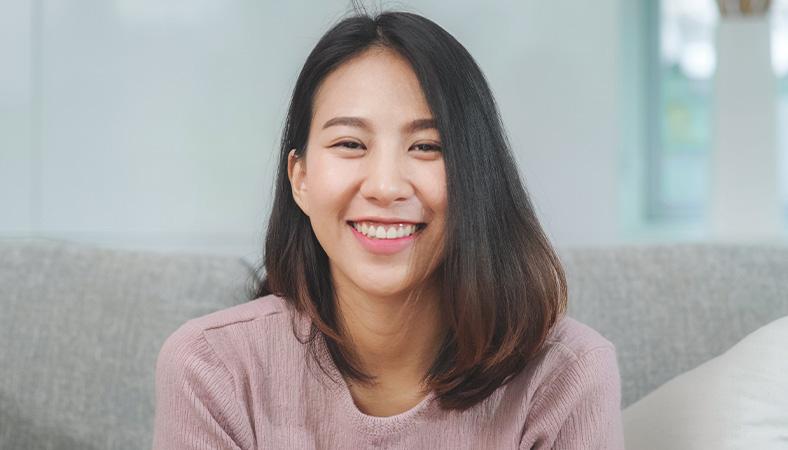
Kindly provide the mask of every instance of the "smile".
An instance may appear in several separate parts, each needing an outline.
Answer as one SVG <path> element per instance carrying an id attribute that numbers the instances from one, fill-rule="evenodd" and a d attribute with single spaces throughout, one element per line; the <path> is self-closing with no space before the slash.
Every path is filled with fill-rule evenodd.
<path id="1" fill-rule="evenodd" d="M 355 230 L 372 239 L 398 239 L 412 235 L 426 227 L 425 223 L 415 224 L 380 224 L 369 222 L 355 222 L 347 221 Z"/>
<path id="2" fill-rule="evenodd" d="M 390 255 L 398 253 L 407 248 L 421 235 L 421 231 L 426 228 L 426 224 L 399 224 L 395 226 L 376 226 L 372 225 L 365 227 L 363 222 L 360 224 L 347 221 L 349 228 L 364 249 L 371 253 L 379 255 Z M 369 236 L 374 232 L 374 237 Z"/>

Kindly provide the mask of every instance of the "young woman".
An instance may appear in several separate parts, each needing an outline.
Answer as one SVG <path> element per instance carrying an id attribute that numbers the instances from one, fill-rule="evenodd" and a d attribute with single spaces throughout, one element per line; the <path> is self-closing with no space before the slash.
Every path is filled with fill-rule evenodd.
<path id="1" fill-rule="evenodd" d="M 463 46 L 434 22 L 409 12 L 385 12 L 372 17 L 363 12 L 339 22 L 319 40 L 298 76 L 282 138 L 273 211 L 268 226 L 263 264 L 256 275 L 250 302 L 188 321 L 170 336 L 161 349 L 157 365 L 154 449 L 336 449 L 359 448 L 445 449 L 624 449 L 620 410 L 620 380 L 614 346 L 592 328 L 566 316 L 567 289 L 564 271 L 541 227 L 521 182 L 490 90 L 480 69 Z"/>

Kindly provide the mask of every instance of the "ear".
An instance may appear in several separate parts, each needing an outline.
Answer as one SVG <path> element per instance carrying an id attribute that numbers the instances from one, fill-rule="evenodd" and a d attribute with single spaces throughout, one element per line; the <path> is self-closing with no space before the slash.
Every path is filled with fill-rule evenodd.
<path id="1" fill-rule="evenodd" d="M 309 216 L 306 192 L 306 168 L 303 154 L 300 158 L 295 155 L 295 149 L 291 149 L 288 155 L 288 177 L 290 181 L 294 200 L 306 215 Z"/>

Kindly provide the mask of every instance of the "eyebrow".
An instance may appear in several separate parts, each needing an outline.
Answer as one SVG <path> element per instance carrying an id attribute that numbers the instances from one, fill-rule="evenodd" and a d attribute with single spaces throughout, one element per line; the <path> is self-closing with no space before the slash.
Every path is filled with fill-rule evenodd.
<path id="1" fill-rule="evenodd" d="M 334 126 L 341 126 L 341 125 L 359 128 L 369 131 L 372 129 L 371 125 L 365 119 L 358 117 L 352 117 L 343 116 L 330 119 L 323 125 L 322 130 Z M 411 133 L 422 130 L 431 129 L 437 129 L 437 127 L 434 119 L 430 118 L 425 118 L 421 119 L 417 119 L 403 126 L 402 131 L 405 132 Z"/>

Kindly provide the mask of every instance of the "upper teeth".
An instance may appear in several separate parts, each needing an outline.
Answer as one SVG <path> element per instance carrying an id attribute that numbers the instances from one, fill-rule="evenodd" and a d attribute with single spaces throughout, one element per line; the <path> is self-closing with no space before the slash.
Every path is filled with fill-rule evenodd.
<path id="1" fill-rule="evenodd" d="M 399 224 L 393 225 L 381 224 L 377 224 L 369 222 L 352 222 L 352 226 L 358 231 L 367 236 L 378 239 L 393 239 L 408 236 L 414 233 L 417 227 L 415 224 Z"/>

